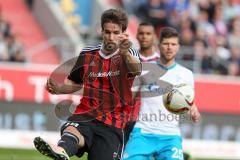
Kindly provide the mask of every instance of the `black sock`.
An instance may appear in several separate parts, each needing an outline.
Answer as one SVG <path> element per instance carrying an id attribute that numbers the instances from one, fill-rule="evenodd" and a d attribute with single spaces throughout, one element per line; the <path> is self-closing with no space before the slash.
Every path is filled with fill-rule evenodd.
<path id="1" fill-rule="evenodd" d="M 69 132 L 63 132 L 63 133 L 60 140 L 59 139 L 58 146 L 59 146 L 63 148 L 65 150 L 69 157 L 70 157 L 74 156 L 77 152 L 79 147 L 79 138 L 73 134 Z"/>

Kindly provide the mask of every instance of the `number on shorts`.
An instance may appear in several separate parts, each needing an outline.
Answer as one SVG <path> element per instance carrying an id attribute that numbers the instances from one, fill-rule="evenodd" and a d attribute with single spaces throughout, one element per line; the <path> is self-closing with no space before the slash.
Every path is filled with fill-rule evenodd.
<path id="1" fill-rule="evenodd" d="M 172 158 L 174 158 L 178 159 L 183 160 L 183 156 L 182 149 L 179 149 L 175 147 L 173 149 L 172 147 L 173 155 L 172 153 Z"/>

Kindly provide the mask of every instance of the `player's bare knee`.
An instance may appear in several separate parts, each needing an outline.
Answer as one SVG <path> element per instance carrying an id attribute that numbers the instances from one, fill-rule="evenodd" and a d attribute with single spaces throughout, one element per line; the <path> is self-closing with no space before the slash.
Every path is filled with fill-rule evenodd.
<path id="1" fill-rule="evenodd" d="M 64 132 L 68 132 L 74 134 L 77 138 L 78 136 L 79 142 L 79 147 L 83 147 L 85 143 L 84 137 L 82 135 L 76 128 L 72 126 L 69 126 L 63 130 L 63 134 Z"/>

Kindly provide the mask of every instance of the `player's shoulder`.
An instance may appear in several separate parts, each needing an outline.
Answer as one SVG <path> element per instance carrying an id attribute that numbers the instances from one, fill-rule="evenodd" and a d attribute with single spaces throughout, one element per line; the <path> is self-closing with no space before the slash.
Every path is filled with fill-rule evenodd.
<path id="1" fill-rule="evenodd" d="M 179 72 L 180 73 L 191 74 L 192 76 L 193 72 L 191 70 L 182 65 L 178 63 L 177 62 L 176 67 Z"/>
<path id="2" fill-rule="evenodd" d="M 80 54 L 86 54 L 87 53 L 92 54 L 97 53 L 94 51 L 99 51 L 101 48 L 101 44 L 97 44 L 99 45 L 93 45 L 84 47 L 81 51 Z"/>

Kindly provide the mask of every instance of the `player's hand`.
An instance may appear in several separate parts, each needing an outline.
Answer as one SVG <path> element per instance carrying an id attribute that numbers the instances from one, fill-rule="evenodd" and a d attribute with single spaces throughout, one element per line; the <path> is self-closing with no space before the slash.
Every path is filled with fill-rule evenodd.
<path id="1" fill-rule="evenodd" d="M 58 85 L 53 79 L 49 78 L 48 78 L 45 88 L 49 93 L 54 94 L 59 94 L 59 86 Z"/>
<path id="2" fill-rule="evenodd" d="M 128 50 L 132 45 L 132 44 L 129 40 L 129 34 L 125 32 L 118 38 L 120 39 L 120 43 L 119 48 L 121 53 L 125 53 L 129 51 Z"/>
<path id="3" fill-rule="evenodd" d="M 194 104 L 190 109 L 190 114 L 191 118 L 193 121 L 194 122 L 199 122 L 201 118 L 201 115 L 199 111 L 198 110 L 197 106 Z"/>

